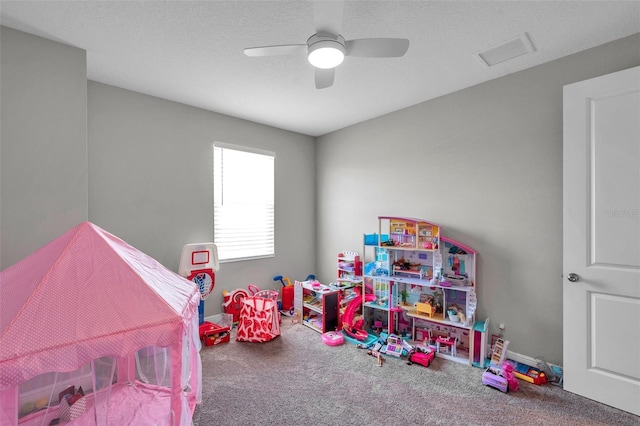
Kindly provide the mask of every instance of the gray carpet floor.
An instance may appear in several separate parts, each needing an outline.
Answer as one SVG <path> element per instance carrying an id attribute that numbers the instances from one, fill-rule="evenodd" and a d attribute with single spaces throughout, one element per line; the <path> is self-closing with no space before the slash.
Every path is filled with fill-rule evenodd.
<path id="1" fill-rule="evenodd" d="M 640 425 L 639 417 L 573 394 L 551 384 L 539 386 L 520 381 L 518 391 L 505 393 L 481 384 L 482 369 L 436 358 L 428 368 L 386 356 L 380 368 L 375 359 L 349 342 L 339 346 L 328 346 L 322 343 L 319 333 L 283 317 L 281 336 L 267 343 L 236 342 L 232 331 L 231 342 L 203 348 L 201 354 L 203 365 L 203 389 L 202 402 L 194 413 L 194 426 L 227 425 L 379 425 L 392 426 L 425 425 Z"/>

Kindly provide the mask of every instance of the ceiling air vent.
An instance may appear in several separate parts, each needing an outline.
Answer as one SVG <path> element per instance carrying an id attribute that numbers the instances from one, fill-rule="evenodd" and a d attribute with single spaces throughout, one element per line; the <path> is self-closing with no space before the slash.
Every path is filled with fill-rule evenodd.
<path id="1" fill-rule="evenodd" d="M 534 52 L 535 49 L 527 33 L 524 33 L 514 38 L 506 41 L 484 51 L 476 53 L 483 64 L 487 66 L 492 66 L 517 57 L 526 54 Z"/>

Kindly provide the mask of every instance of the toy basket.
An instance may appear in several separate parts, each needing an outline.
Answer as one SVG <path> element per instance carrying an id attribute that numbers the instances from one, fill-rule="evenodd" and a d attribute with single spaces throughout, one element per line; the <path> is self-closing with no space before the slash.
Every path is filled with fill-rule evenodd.
<path id="1" fill-rule="evenodd" d="M 240 312 L 237 332 L 236 337 L 236 341 L 259 342 L 266 342 L 271 340 L 280 334 L 280 321 L 277 301 L 279 294 L 277 291 L 269 290 L 262 290 L 251 296 L 246 297 L 242 299 L 242 307 Z"/>

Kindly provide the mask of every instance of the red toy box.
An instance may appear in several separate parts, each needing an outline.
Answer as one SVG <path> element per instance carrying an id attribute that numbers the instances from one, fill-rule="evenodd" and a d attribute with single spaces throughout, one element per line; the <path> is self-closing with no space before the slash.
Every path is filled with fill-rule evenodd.
<path id="1" fill-rule="evenodd" d="M 223 326 L 209 322 L 205 322 L 199 326 L 199 332 L 200 338 L 204 346 L 211 346 L 223 343 L 230 342 L 230 328 L 227 326 Z"/>

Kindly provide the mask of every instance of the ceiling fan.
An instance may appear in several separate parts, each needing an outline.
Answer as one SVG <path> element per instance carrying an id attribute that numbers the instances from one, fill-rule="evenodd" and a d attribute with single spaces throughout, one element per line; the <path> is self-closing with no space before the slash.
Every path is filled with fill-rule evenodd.
<path id="1" fill-rule="evenodd" d="M 315 83 L 317 90 L 329 87 L 333 84 L 335 76 L 335 68 L 343 62 L 345 56 L 386 58 L 387 57 L 402 57 L 409 48 L 409 40 L 400 38 L 371 38 L 347 40 L 340 34 L 343 12 L 343 1 L 324 0 L 314 2 L 314 17 L 316 33 L 309 38 L 305 44 L 292 44 L 244 48 L 244 52 L 247 56 L 254 57 L 290 55 L 302 52 L 306 52 L 308 60 L 315 68 Z"/>

